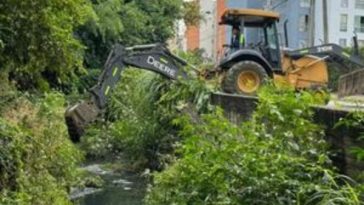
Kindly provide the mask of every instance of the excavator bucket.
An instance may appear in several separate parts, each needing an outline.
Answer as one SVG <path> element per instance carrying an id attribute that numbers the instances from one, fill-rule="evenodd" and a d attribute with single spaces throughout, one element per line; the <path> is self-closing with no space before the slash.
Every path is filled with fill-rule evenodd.
<path id="1" fill-rule="evenodd" d="M 65 115 L 66 124 L 68 128 L 68 132 L 71 140 L 76 143 L 80 141 L 80 137 L 84 134 L 84 132 L 86 125 L 95 120 L 99 114 L 100 113 L 98 108 L 91 102 L 93 101 L 83 101 L 67 109 Z"/>
<path id="2" fill-rule="evenodd" d="M 353 95 L 364 95 L 364 69 L 360 69 L 355 71 L 341 76 L 339 80 L 338 92 L 338 96 L 341 97 L 343 97 Z"/>

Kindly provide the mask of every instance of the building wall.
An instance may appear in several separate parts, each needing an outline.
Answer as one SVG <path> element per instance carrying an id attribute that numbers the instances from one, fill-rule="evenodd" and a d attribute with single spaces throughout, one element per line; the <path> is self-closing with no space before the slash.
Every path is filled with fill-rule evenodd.
<path id="1" fill-rule="evenodd" d="M 311 20 L 310 11 L 310 7 L 302 7 L 300 0 L 277 0 L 273 1 L 270 9 L 280 13 L 281 17 L 280 21 L 278 24 L 278 30 L 281 42 L 281 46 L 285 44 L 284 25 L 285 21 L 288 21 L 287 28 L 289 48 L 297 49 L 298 48 L 307 47 L 309 42 L 309 21 Z M 305 19 L 306 26 L 306 30 L 300 30 L 301 24 L 302 19 Z"/>
<path id="2" fill-rule="evenodd" d="M 220 58 L 223 54 L 224 49 L 223 46 L 225 44 L 226 40 L 226 31 L 225 27 L 217 24 L 216 36 L 217 36 L 216 46 L 216 50 L 217 52 L 215 57 L 215 61 L 219 61 Z M 217 0 L 217 5 L 216 20 L 218 24 L 220 21 L 220 19 L 224 12 L 227 8 L 226 1 L 224 0 Z"/>
<path id="3" fill-rule="evenodd" d="M 194 50 L 199 48 L 200 42 L 200 30 L 199 26 L 188 26 L 186 32 L 187 46 L 187 50 Z"/>
<path id="4" fill-rule="evenodd" d="M 216 55 L 216 46 L 217 36 L 216 30 L 218 25 L 217 18 L 217 4 L 216 0 L 200 0 L 200 5 L 201 9 L 200 12 L 203 16 L 203 20 L 200 22 L 200 26 L 199 30 L 200 34 L 199 48 L 203 50 L 204 52 L 203 54 L 205 58 L 210 59 L 214 59 Z"/>
<path id="5" fill-rule="evenodd" d="M 222 15 L 226 8 L 225 4 L 225 0 L 197 0 L 200 5 L 200 13 L 203 18 L 198 26 L 188 26 L 185 32 L 185 40 L 180 42 L 186 42 L 186 49 L 192 51 L 190 50 L 201 49 L 203 52 L 203 57 L 211 61 L 216 61 L 219 51 L 221 51 L 224 43 L 225 34 L 222 29 L 219 25 L 220 16 Z"/>
<path id="6" fill-rule="evenodd" d="M 352 38 L 354 34 L 355 16 L 364 16 L 364 9 L 355 8 L 355 0 L 348 0 L 348 4 L 347 9 L 341 5 L 341 0 L 328 0 L 328 8 L 329 30 L 329 42 L 338 44 L 342 43 L 341 39 L 346 41 L 346 45 L 342 44 L 342 46 L 352 47 Z M 316 13 L 321 14 L 316 16 L 315 35 L 315 43 L 319 44 L 324 40 L 323 21 L 322 11 L 323 9 L 322 4 L 322 0 L 316 0 Z M 341 14 L 347 14 L 348 16 L 347 31 L 340 31 Z M 364 33 L 357 32 L 358 40 L 361 41 L 362 46 L 364 46 Z"/>
<path id="7" fill-rule="evenodd" d="M 187 40 L 185 36 L 187 27 L 186 26 L 184 20 L 179 20 L 175 22 L 175 34 L 174 38 L 169 39 L 168 44 L 170 49 L 173 50 L 187 50 Z"/>

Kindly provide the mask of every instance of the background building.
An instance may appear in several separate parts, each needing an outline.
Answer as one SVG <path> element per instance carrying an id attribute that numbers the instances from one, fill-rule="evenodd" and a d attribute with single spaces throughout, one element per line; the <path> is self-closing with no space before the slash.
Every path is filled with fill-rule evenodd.
<path id="1" fill-rule="evenodd" d="M 198 49 L 203 52 L 203 57 L 209 60 L 213 61 L 217 59 L 217 56 L 222 47 L 225 42 L 225 35 L 226 37 L 225 29 L 219 25 L 220 17 L 226 9 L 225 0 L 195 0 L 199 3 L 200 7 L 200 12 L 202 19 L 198 25 L 194 26 L 186 26 L 181 22 L 177 22 L 177 41 L 176 43 L 178 48 L 184 50 L 194 50 Z M 192 0 L 187 0 L 187 2 L 191 2 Z"/>
<path id="2" fill-rule="evenodd" d="M 294 48 L 299 48 L 326 43 L 335 43 L 345 47 L 352 47 L 352 38 L 356 32 L 361 46 L 364 46 L 364 0 L 326 0 L 327 4 L 327 38 L 325 43 L 325 35 L 324 14 L 325 13 L 324 0 L 266 0 L 265 5 L 266 9 L 277 11 L 281 14 L 281 20 L 279 24 L 279 29 L 281 32 L 281 39 L 284 40 L 283 25 L 286 20 L 288 21 L 288 31 L 289 47 Z"/>
<path id="3" fill-rule="evenodd" d="M 286 42 L 284 30 L 284 25 L 287 21 L 288 45 L 291 49 L 296 49 L 325 43 L 325 40 L 329 43 L 335 43 L 345 47 L 351 47 L 354 31 L 357 34 L 360 46 L 364 46 L 364 0 L 185 0 L 188 1 L 197 1 L 200 5 L 200 12 L 203 18 L 198 26 L 184 26 L 183 23 L 178 23 L 178 37 L 177 44 L 180 49 L 187 50 L 191 50 L 200 49 L 206 59 L 217 61 L 223 52 L 223 44 L 229 43 L 231 35 L 231 28 L 219 25 L 220 17 L 227 8 L 257 8 L 275 11 L 281 13 L 281 19 L 278 24 L 278 28 L 281 46 L 286 46 Z M 257 42 L 261 35 L 259 32 L 253 29 L 246 29 L 245 34 L 248 42 Z M 327 1 L 327 25 L 324 24 L 324 1 Z M 327 37 L 325 38 L 325 28 L 327 28 Z"/>
<path id="4" fill-rule="evenodd" d="M 288 44 L 289 48 L 301 48 L 309 46 L 310 34 L 310 22 L 312 19 L 311 10 L 312 8 L 310 4 L 311 0 L 267 0 L 264 5 L 265 9 L 272 10 L 280 13 L 281 17 L 278 28 L 281 44 L 285 46 L 284 24 L 287 22 Z"/>
<path id="5" fill-rule="evenodd" d="M 328 41 L 339 44 L 344 47 L 348 47 L 352 46 L 352 38 L 355 32 L 357 34 L 360 46 L 364 46 L 364 0 L 331 0 L 327 1 L 328 21 Z M 321 15 L 316 15 L 315 22 L 315 43 L 318 44 L 324 40 L 323 21 L 322 15 L 323 5 L 323 0 L 316 0 L 315 8 L 316 12 Z"/>

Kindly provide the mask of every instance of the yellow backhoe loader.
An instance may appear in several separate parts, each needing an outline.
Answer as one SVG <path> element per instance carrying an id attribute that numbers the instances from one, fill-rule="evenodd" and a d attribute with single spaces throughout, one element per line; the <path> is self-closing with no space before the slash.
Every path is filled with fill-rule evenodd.
<path id="1" fill-rule="evenodd" d="M 323 88 L 327 86 L 329 77 L 328 76 L 329 70 L 327 62 L 331 61 L 340 64 L 344 69 L 348 65 L 352 65 L 359 68 L 364 67 L 364 63 L 360 59 L 357 52 L 351 55 L 338 45 L 334 44 L 327 44 L 296 50 L 283 49 L 283 47 L 280 43 L 277 28 L 277 23 L 280 19 L 279 14 L 275 12 L 253 9 L 229 9 L 222 15 L 220 24 L 230 26 L 234 30 L 238 29 L 242 33 L 250 29 L 254 29 L 257 36 L 254 37 L 255 42 L 250 42 L 248 37 L 237 49 L 235 45 L 224 45 L 229 49 L 225 54 L 225 56 L 218 66 L 220 71 L 225 75 L 222 84 L 223 90 L 229 93 L 238 93 L 246 95 L 255 95 L 260 86 L 269 79 L 273 79 L 274 82 L 284 82 L 298 89 L 315 88 Z M 358 73 L 348 75 L 340 80 L 340 95 L 353 94 L 354 90 L 358 90 L 357 86 L 359 77 L 359 70 Z M 364 74 L 361 74 L 361 79 L 363 79 Z M 287 38 L 287 33 L 285 28 L 285 35 Z M 232 39 L 236 36 L 232 35 Z M 353 80 L 348 79 L 353 78 Z"/>

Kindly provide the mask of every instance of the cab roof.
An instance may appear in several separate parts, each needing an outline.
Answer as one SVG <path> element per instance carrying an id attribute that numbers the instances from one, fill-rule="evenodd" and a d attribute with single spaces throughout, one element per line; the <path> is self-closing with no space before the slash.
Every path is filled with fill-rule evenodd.
<path id="1" fill-rule="evenodd" d="M 278 21 L 280 17 L 279 13 L 275 12 L 257 9 L 227 9 L 221 17 L 221 21 L 220 24 L 236 25 L 240 25 L 241 20 L 244 20 L 245 25 L 248 26 L 260 26 L 267 22 Z"/>

